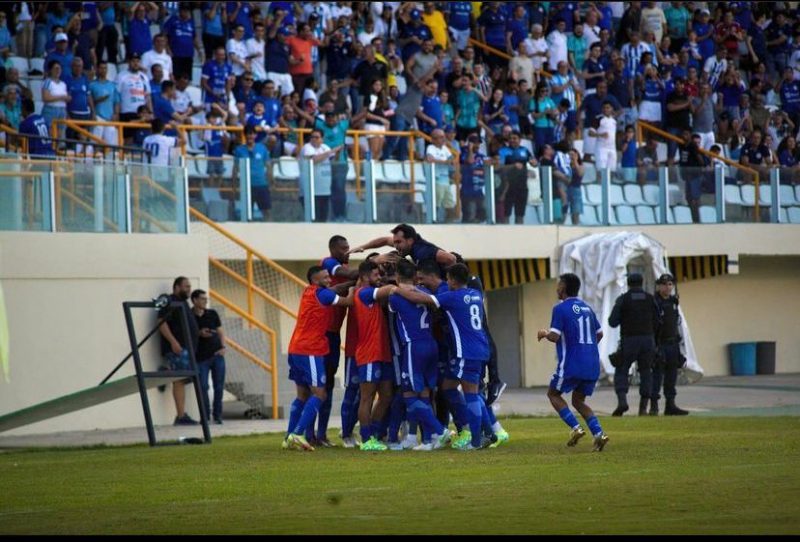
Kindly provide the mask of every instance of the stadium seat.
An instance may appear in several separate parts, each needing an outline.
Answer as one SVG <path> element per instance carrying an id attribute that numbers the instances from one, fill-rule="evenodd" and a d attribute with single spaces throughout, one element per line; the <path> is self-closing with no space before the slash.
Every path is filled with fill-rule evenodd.
<path id="1" fill-rule="evenodd" d="M 633 225 L 637 223 L 636 214 L 633 207 L 629 205 L 616 205 L 616 215 L 617 223 L 621 225 Z"/>
<path id="2" fill-rule="evenodd" d="M 16 56 L 12 56 L 7 59 L 7 66 L 10 62 L 10 67 L 16 68 L 19 70 L 21 77 L 27 77 L 30 69 L 28 59 L 23 57 Z"/>
<path id="3" fill-rule="evenodd" d="M 348 160 L 348 169 L 346 179 L 347 181 L 351 182 L 356 180 L 356 174 L 354 162 L 353 160 Z M 363 180 L 363 175 L 362 178 Z"/>
<path id="4" fill-rule="evenodd" d="M 415 184 L 418 185 L 421 183 L 424 184 L 426 179 L 424 171 L 423 164 L 418 161 L 414 161 L 414 174 Z M 409 161 L 405 161 L 403 164 L 403 169 L 406 177 L 410 182 L 411 176 L 411 166 Z"/>
<path id="5" fill-rule="evenodd" d="M 187 161 L 190 163 L 193 163 L 198 176 L 204 178 L 208 176 L 207 170 L 208 168 L 208 160 L 202 159 L 192 159 Z"/>
<path id="6" fill-rule="evenodd" d="M 585 186 L 585 193 L 584 202 L 591 204 L 598 205 L 602 204 L 602 192 L 600 184 L 593 184 Z"/>
<path id="7" fill-rule="evenodd" d="M 43 104 L 43 102 L 41 101 L 34 101 L 34 112 L 38 114 L 40 114 L 42 110 Z"/>
<path id="8" fill-rule="evenodd" d="M 191 85 L 198 87 L 202 86 L 201 85 L 202 68 L 194 66 L 192 68 Z"/>
<path id="9" fill-rule="evenodd" d="M 385 182 L 395 183 L 404 182 L 408 182 L 408 179 L 404 173 L 402 162 L 395 160 L 386 160 L 381 163 Z"/>
<path id="10" fill-rule="evenodd" d="M 637 184 L 625 184 L 623 188 L 625 200 L 628 204 L 633 205 L 641 205 L 645 203 L 643 198 L 642 191 L 641 187 Z"/>
<path id="11" fill-rule="evenodd" d="M 107 79 L 110 81 L 115 81 L 117 77 L 118 73 L 117 66 L 114 64 L 110 63 L 108 64 L 108 68 Z"/>
<path id="12" fill-rule="evenodd" d="M 669 184 L 669 198 L 668 205 L 672 206 L 684 204 L 685 200 L 682 190 L 677 186 L 673 184 Z"/>
<path id="13" fill-rule="evenodd" d="M 278 162 L 278 166 L 276 174 L 276 177 L 282 180 L 297 180 L 300 176 L 300 169 L 298 160 L 292 157 L 281 157 Z"/>
<path id="14" fill-rule="evenodd" d="M 30 58 L 29 63 L 30 71 L 37 70 L 43 73 L 44 71 L 44 58 Z"/>
<path id="15" fill-rule="evenodd" d="M 789 222 L 787 208 L 782 206 L 779 210 L 779 223 L 787 223 Z"/>
<path id="16" fill-rule="evenodd" d="M 597 208 L 592 205 L 584 205 L 583 212 L 580 216 L 580 224 L 592 226 L 599 225 L 599 221 L 597 215 Z"/>
<path id="17" fill-rule="evenodd" d="M 800 207 L 794 206 L 789 208 L 787 213 L 788 217 L 788 222 L 794 224 L 800 224 Z"/>
<path id="18" fill-rule="evenodd" d="M 742 205 L 749 206 L 755 206 L 755 189 L 754 185 L 750 184 L 745 185 L 741 186 L 741 195 Z"/>
<path id="19" fill-rule="evenodd" d="M 625 200 L 622 188 L 620 185 L 613 185 L 613 184 L 609 186 L 609 201 L 612 206 L 625 204 Z"/>
<path id="20" fill-rule="evenodd" d="M 660 187 L 657 185 L 651 184 L 647 184 L 642 187 L 643 193 L 643 199 L 646 204 L 654 206 L 659 204 L 660 192 Z"/>
<path id="21" fill-rule="evenodd" d="M 790 185 L 780 185 L 780 201 L 781 207 L 787 207 L 795 205 L 798 203 L 795 198 L 795 193 L 794 188 Z"/>
<path id="22" fill-rule="evenodd" d="M 668 224 L 675 224 L 674 212 L 672 207 L 667 207 L 666 212 L 667 225 Z"/>
<path id="23" fill-rule="evenodd" d="M 724 189 L 725 199 L 726 204 L 737 205 L 743 205 L 741 189 L 738 185 L 725 185 Z"/>
<path id="24" fill-rule="evenodd" d="M 199 105 L 203 103 L 202 93 L 201 89 L 197 86 L 190 85 L 186 88 L 186 92 L 188 95 L 193 105 Z"/>
<path id="25" fill-rule="evenodd" d="M 795 199 L 800 205 L 800 184 L 799 184 L 795 186 Z"/>
<path id="26" fill-rule="evenodd" d="M 584 174 L 582 180 L 582 184 L 598 184 L 598 179 L 597 172 L 593 164 L 584 163 Z"/>
<path id="27" fill-rule="evenodd" d="M 636 213 L 636 217 L 637 223 L 643 225 L 647 225 L 656 224 L 657 222 L 654 210 L 654 208 L 648 205 L 637 205 L 635 209 Z"/>
<path id="28" fill-rule="evenodd" d="M 201 195 L 204 202 L 208 204 L 214 201 L 220 200 L 222 199 L 220 191 L 218 188 L 213 188 L 205 187 L 201 189 Z"/>
<path id="29" fill-rule="evenodd" d="M 692 224 L 691 212 L 688 206 L 682 205 L 677 205 L 673 207 L 674 215 L 674 219 L 676 224 Z"/>
<path id="30" fill-rule="evenodd" d="M 234 159 L 232 155 L 227 154 L 223 154 L 223 178 L 227 179 L 231 179 L 233 175 Z M 238 179 L 233 179 L 234 184 L 238 183 Z"/>
<path id="31" fill-rule="evenodd" d="M 711 206 L 704 205 L 699 208 L 700 223 L 707 224 L 713 223 L 717 223 L 717 211 L 715 207 Z"/>
<path id="32" fill-rule="evenodd" d="M 534 155 L 533 142 L 529 139 L 521 138 L 520 142 L 520 146 L 525 148 L 532 154 L 530 155 Z"/>
<path id="33" fill-rule="evenodd" d="M 42 101 L 42 92 L 43 80 L 36 79 L 28 80 L 28 87 L 31 91 L 34 101 Z"/>
<path id="34" fill-rule="evenodd" d="M 772 201 L 772 192 L 771 187 L 769 183 L 761 183 L 759 187 L 759 205 L 771 205 Z"/>

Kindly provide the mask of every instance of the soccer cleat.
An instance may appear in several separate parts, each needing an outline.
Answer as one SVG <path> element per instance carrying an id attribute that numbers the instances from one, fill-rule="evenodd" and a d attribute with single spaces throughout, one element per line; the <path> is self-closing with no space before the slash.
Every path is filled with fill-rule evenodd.
<path id="1" fill-rule="evenodd" d="M 431 437 L 434 450 L 445 448 L 451 443 L 452 439 L 452 431 L 445 427 L 443 433 L 440 435 L 433 434 Z"/>
<path id="2" fill-rule="evenodd" d="M 507 384 L 499 380 L 489 382 L 488 386 L 486 403 L 487 407 L 491 405 L 498 400 L 506 388 Z"/>
<path id="3" fill-rule="evenodd" d="M 343 438 L 342 437 L 343 447 L 349 449 L 355 448 L 359 445 L 358 444 L 353 436 L 349 437 Z"/>
<path id="4" fill-rule="evenodd" d="M 330 448 L 337 447 L 337 445 L 326 438 L 318 438 L 317 441 L 316 446 L 319 447 Z"/>
<path id="5" fill-rule="evenodd" d="M 310 451 L 314 451 L 314 447 L 308 442 L 304 436 L 296 434 L 291 434 L 286 438 L 290 445 L 296 449 Z"/>
<path id="6" fill-rule="evenodd" d="M 580 439 L 586 435 L 585 431 L 579 426 L 573 429 L 572 429 L 570 433 L 570 437 L 566 445 L 569 447 L 573 447 L 577 444 Z"/>
<path id="7" fill-rule="evenodd" d="M 412 449 L 418 445 L 416 436 L 408 435 L 400 442 L 404 449 Z"/>
<path id="8" fill-rule="evenodd" d="M 470 443 L 472 442 L 468 442 L 465 446 L 459 448 L 459 450 L 464 451 L 472 451 L 481 449 L 481 447 L 476 448 Z"/>
<path id="9" fill-rule="evenodd" d="M 368 441 L 361 444 L 360 449 L 362 451 L 385 451 L 388 449 L 386 445 L 379 441 L 376 437 L 372 436 Z"/>
<path id="10" fill-rule="evenodd" d="M 430 451 L 434 450 L 434 447 L 432 443 L 422 443 L 412 448 L 413 451 Z"/>
<path id="11" fill-rule="evenodd" d="M 496 434 L 493 434 L 490 436 L 483 435 L 481 440 L 480 449 L 488 448 L 493 446 L 499 442 L 498 438 Z"/>
<path id="12" fill-rule="evenodd" d="M 602 451 L 607 442 L 608 442 L 609 438 L 605 433 L 601 433 L 594 437 L 594 442 L 593 451 L 599 452 Z"/>
<path id="13" fill-rule="evenodd" d="M 452 448 L 459 449 L 464 446 L 471 441 L 472 436 L 469 430 L 464 429 L 459 435 L 457 439 L 452 441 L 451 446 Z"/>
<path id="14" fill-rule="evenodd" d="M 284 439 L 281 444 L 281 448 L 285 450 L 290 450 L 291 448 L 291 446 L 288 440 L 288 437 Z"/>
<path id="15" fill-rule="evenodd" d="M 401 442 L 391 442 L 387 444 L 387 448 L 391 451 L 401 451 L 405 450 Z"/>

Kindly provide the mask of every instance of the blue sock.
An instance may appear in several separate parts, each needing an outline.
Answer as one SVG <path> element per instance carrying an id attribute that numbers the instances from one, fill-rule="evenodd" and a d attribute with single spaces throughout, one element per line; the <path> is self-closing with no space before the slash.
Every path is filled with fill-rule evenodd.
<path id="1" fill-rule="evenodd" d="M 341 406 L 342 430 L 342 434 L 343 438 L 351 438 L 357 416 L 358 400 L 359 390 L 357 386 L 347 386 L 344 395 Z"/>
<path id="2" fill-rule="evenodd" d="M 314 420 L 317 414 L 322 401 L 317 396 L 312 396 L 306 402 L 299 420 L 293 432 L 296 434 L 304 434 L 307 428 L 312 426 Z"/>
<path id="3" fill-rule="evenodd" d="M 457 389 L 453 389 L 445 390 L 445 395 L 447 399 L 448 405 L 453 418 L 454 423 L 458 431 L 460 432 L 463 426 L 467 424 L 468 415 L 467 414 L 467 404 L 465 400 L 465 396 Z"/>
<path id="4" fill-rule="evenodd" d="M 464 395 L 466 403 L 469 427 L 472 437 L 472 446 L 477 448 L 480 447 L 482 436 L 481 429 L 482 413 L 480 397 L 478 393 L 465 393 Z"/>
<path id="5" fill-rule="evenodd" d="M 371 432 L 378 440 L 382 440 L 387 435 L 388 422 L 385 420 L 374 420 L 371 424 Z"/>
<path id="6" fill-rule="evenodd" d="M 478 394 L 480 399 L 481 409 L 481 427 L 485 435 L 490 436 L 494 434 L 489 414 L 489 410 L 486 404 L 482 394 Z"/>
<path id="7" fill-rule="evenodd" d="M 429 432 L 429 439 L 431 434 L 435 434 L 442 435 L 444 428 L 435 416 L 430 405 L 425 403 L 420 399 L 415 399 L 415 407 L 418 418 L 423 426 L 423 430 Z"/>
<path id="8" fill-rule="evenodd" d="M 362 443 L 365 443 L 371 438 L 372 434 L 371 427 L 368 425 L 364 426 L 363 424 L 360 428 L 360 432 Z"/>
<path id="9" fill-rule="evenodd" d="M 597 436 L 603 432 L 599 421 L 596 416 L 593 415 L 586 419 L 586 422 L 593 436 Z"/>
<path id="10" fill-rule="evenodd" d="M 318 417 L 319 421 L 317 431 L 317 439 L 327 439 L 327 430 L 332 408 L 332 401 L 333 391 L 332 389 L 328 391 L 326 400 L 321 404 Z"/>
<path id="11" fill-rule="evenodd" d="M 297 397 L 291 404 L 289 422 L 288 424 L 287 435 L 290 434 L 297 424 L 302 414 L 305 403 Z"/>
<path id="12" fill-rule="evenodd" d="M 413 423 L 415 427 L 419 420 L 419 414 L 417 405 L 415 403 L 417 398 L 413 397 L 404 397 L 403 401 L 405 405 L 407 422 L 409 422 L 409 428 Z M 411 434 L 410 428 L 408 434 Z M 416 435 L 416 431 L 415 429 L 414 435 Z"/>
<path id="13" fill-rule="evenodd" d="M 406 406 L 403 397 L 400 393 L 394 394 L 390 408 L 388 428 L 388 442 L 398 442 L 398 432 L 406 414 Z"/>
<path id="14" fill-rule="evenodd" d="M 409 422 L 409 433 L 416 436 L 419 429 L 421 429 L 422 435 L 422 442 L 426 442 L 430 440 L 430 432 L 426 430 L 425 426 L 416 421 L 413 425 Z M 433 412 L 432 404 L 430 397 L 420 398 L 420 399 L 425 406 Z M 437 421 L 441 424 L 437 417 Z"/>
<path id="15" fill-rule="evenodd" d="M 558 413 L 562 420 L 572 429 L 579 425 L 577 420 L 573 413 L 570 411 L 569 407 L 565 407 L 558 412 Z"/>

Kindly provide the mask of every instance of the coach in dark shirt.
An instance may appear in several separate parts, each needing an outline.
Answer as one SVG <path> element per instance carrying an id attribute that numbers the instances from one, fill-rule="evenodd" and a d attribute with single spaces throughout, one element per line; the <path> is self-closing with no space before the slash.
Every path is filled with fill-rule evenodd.
<path id="1" fill-rule="evenodd" d="M 218 313 L 214 309 L 207 309 L 208 299 L 207 292 L 199 289 L 192 292 L 191 296 L 193 317 L 199 330 L 199 341 L 197 353 L 199 379 L 202 387 L 207 419 L 213 418 L 215 423 L 222 424 L 222 401 L 225 377 L 225 338 Z M 209 372 L 211 373 L 214 390 L 213 409 L 209 401 L 208 393 L 209 388 Z"/>

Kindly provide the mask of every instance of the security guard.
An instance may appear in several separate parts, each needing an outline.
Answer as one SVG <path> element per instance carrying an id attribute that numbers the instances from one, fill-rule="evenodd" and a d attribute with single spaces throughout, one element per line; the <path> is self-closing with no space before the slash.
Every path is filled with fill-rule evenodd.
<path id="1" fill-rule="evenodd" d="M 661 325 L 656 334 L 656 340 L 658 351 L 653 371 L 653 386 L 650 398 L 650 415 L 658 415 L 659 410 L 658 403 L 662 381 L 666 400 L 664 415 L 688 415 L 688 411 L 678 408 L 675 403 L 678 370 L 683 364 L 683 358 L 680 351 L 681 336 L 680 331 L 681 320 L 678 310 L 678 297 L 671 294 L 675 282 L 673 276 L 669 274 L 662 274 L 656 282 L 656 292 L 655 299 L 660 309 L 661 315 Z"/>
<path id="2" fill-rule="evenodd" d="M 621 326 L 622 356 L 622 363 L 615 368 L 614 381 L 615 390 L 618 398 L 618 406 L 611 415 L 620 417 L 628 410 L 627 397 L 629 382 L 628 372 L 632 363 L 636 360 L 640 377 L 640 393 L 639 416 L 647 415 L 647 406 L 652 390 L 652 368 L 656 353 L 655 334 L 660 324 L 660 311 L 653 296 L 643 290 L 643 278 L 641 274 L 633 273 L 627 277 L 628 292 L 619 296 L 616 301 L 608 320 L 610 327 Z"/>

